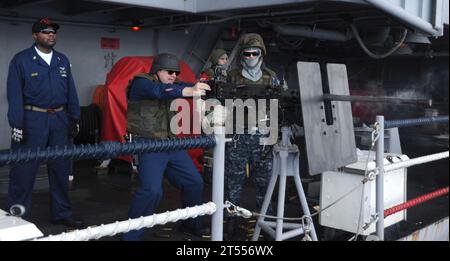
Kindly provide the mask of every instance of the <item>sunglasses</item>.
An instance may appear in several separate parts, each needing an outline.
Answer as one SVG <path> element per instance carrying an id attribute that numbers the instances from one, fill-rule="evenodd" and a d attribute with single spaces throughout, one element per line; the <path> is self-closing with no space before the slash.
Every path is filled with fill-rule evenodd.
<path id="1" fill-rule="evenodd" d="M 169 75 L 171 75 L 175 73 L 177 77 L 180 73 L 179 71 L 175 71 L 169 70 L 167 71 Z"/>
<path id="2" fill-rule="evenodd" d="M 52 29 L 44 29 L 39 32 L 45 34 L 50 34 L 51 33 L 56 34 L 56 30 Z"/>
<path id="3" fill-rule="evenodd" d="M 249 52 L 245 51 L 241 54 L 245 57 L 255 56 L 259 56 L 260 55 L 260 51 L 255 51 Z"/>

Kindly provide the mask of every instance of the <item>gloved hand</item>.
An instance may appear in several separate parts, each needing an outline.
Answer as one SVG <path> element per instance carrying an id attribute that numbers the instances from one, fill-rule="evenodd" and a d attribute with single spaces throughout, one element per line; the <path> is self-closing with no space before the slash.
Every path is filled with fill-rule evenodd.
<path id="1" fill-rule="evenodd" d="M 212 123 L 215 125 L 223 126 L 225 124 L 228 114 L 226 107 L 225 107 L 221 105 L 218 105 L 214 107 Z"/>
<path id="2" fill-rule="evenodd" d="M 207 125 L 205 126 L 210 126 L 212 122 L 215 126 L 222 126 L 225 124 L 228 113 L 226 107 L 225 107 L 222 105 L 215 105 L 214 108 L 213 112 L 210 112 L 203 120 L 203 124 Z"/>
<path id="3" fill-rule="evenodd" d="M 71 125 L 70 133 L 70 137 L 73 138 L 77 136 L 79 134 L 80 128 L 79 120 L 72 120 Z"/>
<path id="4" fill-rule="evenodd" d="M 11 137 L 13 141 L 18 143 L 23 144 L 25 141 L 25 134 L 23 129 L 21 128 L 12 128 L 12 135 Z"/>

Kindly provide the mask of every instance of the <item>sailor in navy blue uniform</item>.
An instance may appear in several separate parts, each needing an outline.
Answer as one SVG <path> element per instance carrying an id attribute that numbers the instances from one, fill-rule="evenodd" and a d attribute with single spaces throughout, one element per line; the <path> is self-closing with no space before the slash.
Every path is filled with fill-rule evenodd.
<path id="1" fill-rule="evenodd" d="M 210 86 L 204 83 L 189 84 L 175 81 L 181 70 L 178 59 L 174 54 L 164 53 L 155 56 L 150 73 L 137 74 L 127 88 L 127 131 L 138 139 L 164 139 L 176 136 L 171 132 L 170 123 L 176 112 L 170 110 L 170 104 L 177 98 L 192 97 L 196 91 L 201 95 L 210 90 Z M 169 182 L 181 191 L 181 207 L 184 208 L 202 204 L 203 188 L 204 184 L 202 178 L 185 149 L 175 151 L 143 153 L 139 154 L 138 175 L 140 186 L 134 194 L 132 203 L 128 214 L 129 218 L 136 218 L 153 214 L 161 201 L 163 193 L 163 179 L 165 175 Z M 209 237 L 209 231 L 203 226 L 201 217 L 182 221 L 180 228 L 183 232 L 200 237 Z M 127 241 L 139 240 L 145 231 L 144 229 L 130 231 L 122 235 L 122 240 Z"/>
<path id="2" fill-rule="evenodd" d="M 74 82 L 71 72 L 71 64 L 65 55 L 54 50 L 53 47 L 56 43 L 56 33 L 60 26 L 43 17 L 32 25 L 32 33 L 35 43 L 31 47 L 16 54 L 10 63 L 7 81 L 8 120 L 12 130 L 11 150 L 53 146 L 57 145 L 61 147 L 70 143 L 70 139 L 78 133 L 79 129 L 80 107 Z M 70 159 L 48 160 L 48 176 L 50 185 L 52 222 L 72 227 L 84 227 L 83 221 L 73 218 L 68 194 L 71 165 Z M 29 217 L 31 206 L 31 198 L 36 174 L 40 163 L 34 161 L 11 166 L 10 179 L 7 202 L 8 208 L 16 203 L 24 206 L 26 210 L 25 217 Z"/>

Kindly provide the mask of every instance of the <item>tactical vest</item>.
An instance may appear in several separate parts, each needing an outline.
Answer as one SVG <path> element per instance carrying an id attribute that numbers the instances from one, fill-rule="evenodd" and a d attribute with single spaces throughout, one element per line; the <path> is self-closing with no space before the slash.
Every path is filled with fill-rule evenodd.
<path id="1" fill-rule="evenodd" d="M 133 79 L 128 84 L 126 93 L 128 106 L 127 113 L 127 131 L 132 134 L 147 138 L 156 138 L 161 139 L 175 136 L 170 132 L 170 119 L 177 113 L 170 110 L 170 104 L 172 100 L 149 100 L 130 101 L 129 96 L 133 81 L 137 78 L 144 78 L 150 81 L 154 81 L 154 78 L 148 74 L 143 73 L 135 75 Z"/>
<path id="2" fill-rule="evenodd" d="M 242 76 L 242 67 L 237 68 L 233 69 L 228 72 L 231 82 L 237 85 L 251 85 L 256 88 L 260 87 L 263 88 L 267 88 L 267 86 L 274 87 L 274 81 L 277 81 L 277 77 L 275 72 L 265 67 L 262 68 L 262 76 L 259 80 L 255 82 L 248 79 Z M 271 98 L 267 96 L 266 101 L 266 114 L 268 118 L 270 114 L 270 106 L 269 108 L 270 103 L 267 101 Z M 244 129 L 247 130 L 248 122 L 248 116 L 247 111 L 244 116 L 244 125 L 245 123 Z M 236 119 L 236 108 L 233 113 L 234 128 L 236 129 L 237 124 Z M 258 127 L 258 122 L 256 122 L 256 127 Z M 257 106 L 257 100 L 256 103 Z M 257 112 L 257 107 L 256 110 Z"/>

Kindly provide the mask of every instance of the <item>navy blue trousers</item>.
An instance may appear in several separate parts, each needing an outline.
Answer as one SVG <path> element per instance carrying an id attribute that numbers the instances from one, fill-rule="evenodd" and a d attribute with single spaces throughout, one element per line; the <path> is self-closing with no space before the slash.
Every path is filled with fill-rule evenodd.
<path id="1" fill-rule="evenodd" d="M 259 143 L 259 139 L 264 136 L 259 133 L 253 135 L 249 134 L 239 134 L 233 137 L 236 139 L 236 147 L 234 147 L 235 142 L 230 142 L 226 144 L 225 166 L 225 198 L 236 205 L 241 205 L 241 193 L 242 193 L 246 178 L 246 164 L 248 163 L 250 167 L 250 179 L 252 179 L 256 189 L 256 211 L 260 211 L 271 176 L 273 156 L 272 155 L 272 146 L 261 146 Z M 249 195 L 244 196 L 249 197 Z"/>
<path id="2" fill-rule="evenodd" d="M 63 111 L 51 114 L 42 112 L 25 111 L 24 120 L 25 144 L 19 144 L 13 141 L 11 144 L 11 150 L 51 146 L 63 146 L 69 144 L 69 123 L 67 114 Z M 69 187 L 69 175 L 71 171 L 71 159 L 58 159 L 49 161 L 47 165 L 51 199 L 51 204 L 52 220 L 58 220 L 67 218 L 72 215 L 68 193 Z M 13 204 L 20 204 L 24 206 L 26 210 L 25 217 L 29 217 L 31 208 L 32 195 L 35 179 L 40 162 L 33 161 L 28 163 L 23 163 L 11 166 L 7 202 L 7 211 Z"/>
<path id="3" fill-rule="evenodd" d="M 186 151 L 169 151 L 171 152 L 150 153 L 146 153 L 139 155 L 139 165 L 138 165 L 140 185 L 139 189 L 135 192 L 129 213 L 129 218 L 137 218 L 141 216 L 147 216 L 154 213 L 162 197 L 163 191 L 162 185 L 164 174 L 168 177 L 169 182 L 181 191 L 181 207 L 183 208 L 202 204 L 203 186 L 203 181 L 201 176 Z M 139 240 L 144 232 L 144 229 L 130 231 L 122 236 L 122 240 Z M 198 229 L 202 228 L 201 217 L 193 219 L 188 219 L 186 225 L 194 229 Z"/>

